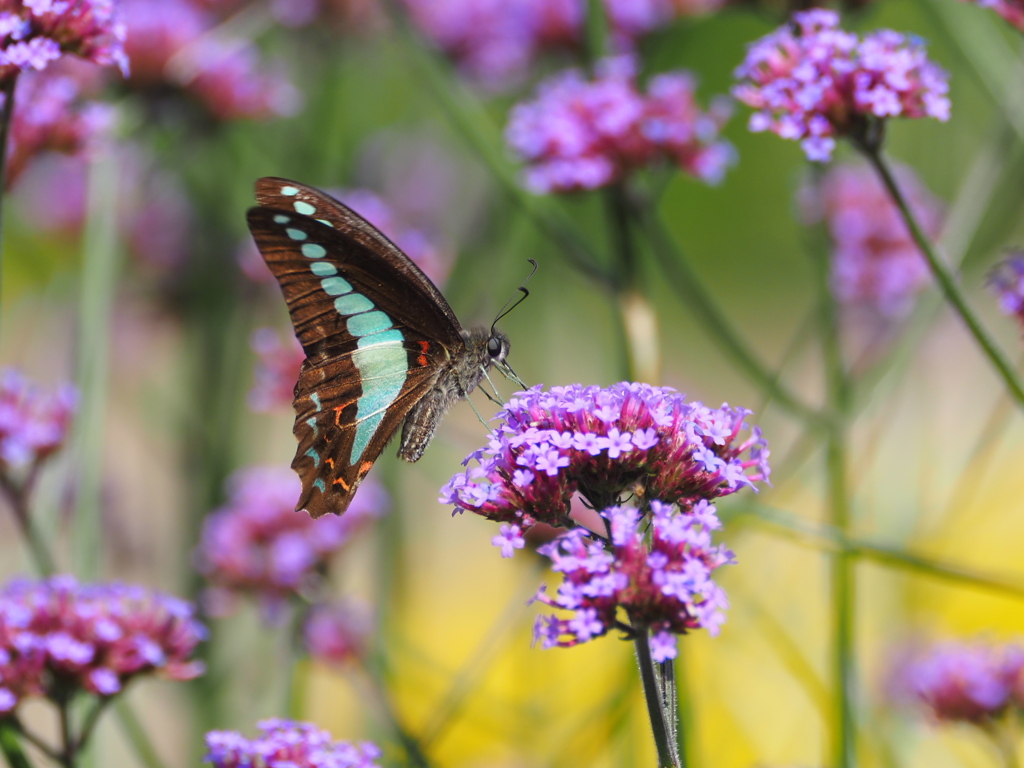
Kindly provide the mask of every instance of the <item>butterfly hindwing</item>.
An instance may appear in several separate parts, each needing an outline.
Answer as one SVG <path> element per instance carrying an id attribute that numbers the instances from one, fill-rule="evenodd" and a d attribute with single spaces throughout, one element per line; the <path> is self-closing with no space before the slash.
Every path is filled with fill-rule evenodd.
<path id="1" fill-rule="evenodd" d="M 294 433 L 299 444 L 292 465 L 302 481 L 302 493 L 296 508 L 305 509 L 315 518 L 328 512 L 341 513 L 346 509 L 359 484 L 411 409 L 433 386 L 439 365 L 420 353 L 415 356 L 421 364 L 400 373 L 391 366 L 383 366 L 378 374 L 363 363 L 362 371 L 366 376 L 354 377 L 351 373 L 352 367 L 359 367 L 359 358 L 367 353 L 367 349 L 357 349 L 316 363 L 307 359 L 300 374 L 294 403 L 296 414 Z M 360 408 L 367 392 L 387 400 L 392 392 L 398 392 L 385 408 L 383 402 Z M 437 354 L 446 357 L 446 350 L 437 347 Z"/>
<path id="2" fill-rule="evenodd" d="M 248 211 L 249 226 L 260 251 L 281 286 L 297 336 L 307 355 L 295 392 L 295 432 L 299 445 L 293 465 L 302 480 L 303 490 L 298 509 L 305 508 L 314 516 L 345 511 L 359 482 L 408 413 L 432 388 L 453 356 L 464 354 L 465 345 L 457 319 L 431 283 L 400 251 L 355 214 L 331 200 L 336 220 L 340 209 L 359 224 L 358 231 L 338 228 L 293 209 L 258 207 Z M 395 251 L 382 254 L 383 242 Z M 264 196 L 259 202 L 281 202 Z"/>

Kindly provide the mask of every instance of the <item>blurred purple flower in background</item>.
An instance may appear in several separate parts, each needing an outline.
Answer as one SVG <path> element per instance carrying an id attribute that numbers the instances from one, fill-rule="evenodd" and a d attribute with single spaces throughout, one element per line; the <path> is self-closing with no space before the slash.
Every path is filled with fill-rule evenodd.
<path id="1" fill-rule="evenodd" d="M 291 331 L 280 334 L 272 328 L 258 328 L 252 335 L 250 341 L 251 347 L 258 357 L 254 377 L 254 383 L 248 397 L 248 404 L 253 411 L 268 412 L 280 407 L 291 406 L 294 396 L 294 390 L 305 355 L 302 347 Z"/>
<path id="2" fill-rule="evenodd" d="M 8 188 L 14 184 L 33 158 L 44 152 L 51 151 L 75 155 L 87 149 L 99 138 L 105 135 L 113 125 L 113 113 L 107 105 L 87 102 L 82 82 L 71 74 L 50 70 L 43 73 L 30 72 L 19 79 L 18 106 L 14 113 L 9 140 L 6 183 Z"/>
<path id="3" fill-rule="evenodd" d="M 886 317 L 898 317 L 910 310 L 915 294 L 931 281 L 930 268 L 912 237 L 898 209 L 876 174 L 867 165 L 842 165 L 831 168 L 817 186 L 806 185 L 799 191 L 802 216 L 807 223 L 825 222 L 833 244 L 831 271 L 831 284 L 834 295 L 841 303 L 868 305 Z M 925 234 L 932 238 L 938 236 L 942 223 L 941 207 L 908 166 L 897 166 L 895 174 L 915 216 Z"/>
<path id="4" fill-rule="evenodd" d="M 205 638 L 205 628 L 194 619 L 194 608 L 189 602 L 136 586 L 117 584 L 79 585 L 73 577 L 61 575 L 42 581 L 14 580 L 0 592 L 0 712 L 10 712 L 27 696 L 66 697 L 69 691 L 87 691 L 104 697 L 118 694 L 130 680 L 139 675 L 153 673 L 174 680 L 188 680 L 203 673 L 203 664 L 191 658 L 199 642 Z"/>
<path id="5" fill-rule="evenodd" d="M 211 731 L 206 735 L 207 753 L 203 761 L 217 768 L 379 768 L 378 760 L 382 752 L 371 742 L 362 742 L 358 744 L 342 741 L 334 741 L 329 733 L 310 723 L 273 719 L 258 723 L 259 736 L 251 740 L 234 731 Z"/>
<path id="6" fill-rule="evenodd" d="M 711 579 L 712 571 L 735 560 L 731 550 L 711 545 L 711 531 L 721 527 L 714 506 L 702 500 L 687 513 L 653 500 L 650 543 L 646 541 L 642 512 L 631 506 L 611 507 L 603 512 L 612 535 L 609 547 L 593 538 L 585 529 L 576 528 L 537 550 L 552 560 L 552 570 L 562 573 L 564 580 L 553 598 L 542 588 L 536 599 L 550 606 L 574 613 L 570 619 L 542 615 L 536 622 L 535 636 L 545 648 L 573 646 L 614 630 L 653 632 L 652 654 L 656 662 L 676 657 L 675 635 L 704 627 L 717 636 L 728 602 L 724 593 Z M 616 617 L 621 607 L 630 621 L 625 626 Z"/>
<path id="7" fill-rule="evenodd" d="M 128 74 L 128 61 L 124 53 L 125 27 L 121 19 L 118 0 L 0 0 L 0 79 L 12 77 L 26 70 L 42 70 L 68 52 L 101 65 L 116 64 L 124 74 Z"/>
<path id="8" fill-rule="evenodd" d="M 734 72 L 741 82 L 733 88 L 734 97 L 756 110 L 748 123 L 751 131 L 771 131 L 783 138 L 799 141 L 810 161 L 829 161 L 837 138 L 863 132 L 867 118 L 910 117 L 933 117 L 945 122 L 949 116 L 947 73 L 927 59 L 920 40 L 889 30 L 877 30 L 861 39 L 839 29 L 839 15 L 833 11 L 818 9 L 793 14 L 793 22 L 748 45 L 746 60 Z"/>
<path id="9" fill-rule="evenodd" d="M 595 189 L 620 181 L 632 171 L 658 160 L 667 160 L 698 179 L 711 183 L 719 182 L 734 158 L 732 146 L 717 136 L 729 113 L 721 102 L 705 114 L 696 104 L 693 76 L 683 72 L 660 74 L 649 81 L 646 95 L 638 90 L 636 80 L 637 61 L 631 56 L 620 56 L 599 62 L 595 80 L 588 80 L 581 70 L 568 70 L 541 83 L 535 100 L 519 104 L 512 110 L 506 132 L 508 144 L 527 164 L 525 186 L 538 193 L 561 192 Z"/>
<path id="10" fill-rule="evenodd" d="M 51 393 L 42 392 L 17 370 L 7 369 L 0 373 L 0 472 L 9 479 L 12 470 L 20 473 L 35 467 L 60 448 L 66 438 L 76 409 L 78 397 L 77 391 L 71 384 L 63 384 Z"/>
<path id="11" fill-rule="evenodd" d="M 931 716 L 939 721 L 962 721 L 980 725 L 999 717 L 1011 707 L 1024 710 L 1024 646 L 1011 643 L 1002 645 L 980 641 L 969 644 L 949 642 L 937 645 L 920 654 L 897 672 L 896 692 L 903 697 L 908 697 L 922 705 Z"/>
<path id="12" fill-rule="evenodd" d="M 229 481 L 229 499 L 226 505 L 207 516 L 195 555 L 196 568 L 211 582 L 212 588 L 204 598 L 204 608 L 212 615 L 222 615 L 232 610 L 236 594 L 252 594 L 260 600 L 269 619 L 289 598 L 302 591 L 312 589 L 325 572 L 333 555 L 346 545 L 363 525 L 386 512 L 388 499 L 382 487 L 371 478 L 366 481 L 346 514 L 341 517 L 329 516 L 315 520 L 294 508 L 301 491 L 299 478 L 286 467 L 254 467 L 236 472 Z"/>
<path id="13" fill-rule="evenodd" d="M 280 71 L 265 67 L 253 42 L 244 38 L 226 37 L 218 27 L 220 18 L 197 0 L 123 0 L 127 32 L 125 49 L 131 62 L 130 86 L 161 96 L 169 89 L 183 89 L 197 99 L 216 119 L 264 118 L 294 114 L 301 105 L 301 94 Z"/>
<path id="14" fill-rule="evenodd" d="M 520 535 L 537 521 L 556 526 L 573 525 L 568 516 L 572 496 L 578 492 L 600 511 L 620 502 L 620 495 L 631 493 L 642 499 L 680 505 L 685 512 L 701 501 L 725 496 L 769 478 L 768 447 L 758 427 L 751 428 L 749 437 L 740 438 L 749 410 L 724 405 L 716 410 L 690 401 L 673 389 L 637 383 L 621 383 L 605 389 L 578 385 L 555 387 L 546 392 L 539 386 L 513 396 L 497 417 L 503 421 L 492 433 L 489 445 L 469 456 L 464 464 L 478 463 L 457 475 L 442 488 L 440 501 L 519 528 Z M 495 544 L 507 552 L 504 540 Z"/>
<path id="15" fill-rule="evenodd" d="M 303 638 L 306 649 L 315 660 L 331 665 L 343 666 L 361 659 L 366 655 L 373 626 L 370 609 L 367 605 L 350 602 L 317 603 L 310 611 L 303 626 Z"/>
<path id="16" fill-rule="evenodd" d="M 185 262 L 192 246 L 191 227 L 194 212 L 180 180 L 175 173 L 161 166 L 137 144 L 120 145 L 117 152 L 118 178 L 117 222 L 122 239 L 132 256 L 161 272 L 171 272 Z M 33 162 L 19 178 L 13 192 L 22 215 L 36 230 L 74 236 L 80 235 L 85 222 L 88 164 L 83 157 L 62 157 L 48 152 Z"/>
<path id="17" fill-rule="evenodd" d="M 423 34 L 455 61 L 465 74 L 487 88 L 500 89 L 521 82 L 537 58 L 546 52 L 578 49 L 583 43 L 588 0 L 404 0 L 412 18 Z M 613 46 L 617 52 L 631 51 L 637 38 L 649 33 L 679 17 L 711 12 L 723 6 L 727 0 L 603 0 L 603 11 L 607 15 Z"/>
<path id="18" fill-rule="evenodd" d="M 993 10 L 1009 23 L 1024 32 L 1024 0 L 967 0 L 983 7 Z"/>
<path id="19" fill-rule="evenodd" d="M 1024 251 L 1011 252 L 1008 258 L 996 266 L 990 275 L 988 283 L 996 296 L 1000 307 L 1003 312 L 1010 315 L 1016 315 L 1020 321 L 1024 324 Z"/>

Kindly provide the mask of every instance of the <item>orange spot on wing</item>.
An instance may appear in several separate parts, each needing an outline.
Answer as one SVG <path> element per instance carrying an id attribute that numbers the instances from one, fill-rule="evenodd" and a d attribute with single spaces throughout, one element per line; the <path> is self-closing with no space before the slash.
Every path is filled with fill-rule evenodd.
<path id="1" fill-rule="evenodd" d="M 341 427 L 341 421 L 342 411 L 348 406 L 343 405 L 334 408 L 335 416 L 335 422 L 336 426 Z"/>
<path id="2" fill-rule="evenodd" d="M 346 492 L 350 490 L 350 486 L 343 478 L 339 477 L 333 481 L 333 485 L 341 485 Z"/>
<path id="3" fill-rule="evenodd" d="M 418 365 L 425 368 L 428 364 L 428 360 L 426 356 L 422 354 L 418 356 L 417 361 Z"/>
<path id="4" fill-rule="evenodd" d="M 335 464 L 335 463 L 333 459 L 334 458 L 328 457 L 324 459 L 324 463 L 330 466 L 333 471 Z"/>
<path id="5" fill-rule="evenodd" d="M 420 341 L 418 342 L 424 354 L 428 352 L 430 347 L 430 341 Z"/>
<path id="6" fill-rule="evenodd" d="M 360 465 L 359 474 L 362 475 L 366 474 L 372 466 L 374 462 L 364 462 Z"/>

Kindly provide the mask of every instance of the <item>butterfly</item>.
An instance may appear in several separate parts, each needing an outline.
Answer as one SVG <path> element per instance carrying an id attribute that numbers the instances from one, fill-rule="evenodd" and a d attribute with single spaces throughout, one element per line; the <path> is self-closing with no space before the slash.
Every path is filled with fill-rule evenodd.
<path id="1" fill-rule="evenodd" d="M 401 250 L 358 214 L 324 192 L 294 181 L 268 176 L 255 181 L 256 206 L 247 212 L 248 225 L 258 248 L 281 287 L 295 331 L 306 355 L 294 392 L 296 454 L 291 466 L 301 478 L 302 490 L 295 510 L 306 510 L 312 517 L 345 512 L 365 475 L 402 424 L 398 456 L 413 463 L 421 457 L 443 415 L 460 399 L 470 395 L 492 366 L 514 378 L 505 361 L 510 346 L 508 336 L 493 327 L 464 329 L 438 288 Z"/>

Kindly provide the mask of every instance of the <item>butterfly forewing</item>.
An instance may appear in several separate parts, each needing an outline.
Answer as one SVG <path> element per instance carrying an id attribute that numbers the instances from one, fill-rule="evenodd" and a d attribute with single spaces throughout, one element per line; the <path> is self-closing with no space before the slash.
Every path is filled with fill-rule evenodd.
<path id="1" fill-rule="evenodd" d="M 293 465 L 302 480 L 303 490 L 298 509 L 306 509 L 314 516 L 345 511 L 359 482 L 412 407 L 431 389 L 450 359 L 465 352 L 460 326 L 443 298 L 415 266 L 371 226 L 333 200 L 335 223 L 327 224 L 301 212 L 296 205 L 290 209 L 258 207 L 248 211 L 249 226 L 260 251 L 281 286 L 297 336 L 307 355 L 295 392 L 295 432 L 299 445 Z M 263 195 L 259 202 L 282 202 Z M 349 219 L 359 222 L 357 236 Z M 384 243 L 397 254 L 383 253 Z M 433 290 L 428 293 L 417 275 Z M 350 219 L 337 218 L 340 210 Z"/>

